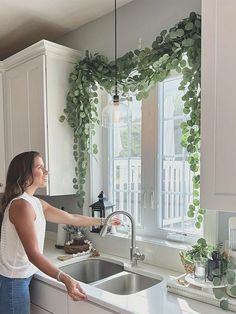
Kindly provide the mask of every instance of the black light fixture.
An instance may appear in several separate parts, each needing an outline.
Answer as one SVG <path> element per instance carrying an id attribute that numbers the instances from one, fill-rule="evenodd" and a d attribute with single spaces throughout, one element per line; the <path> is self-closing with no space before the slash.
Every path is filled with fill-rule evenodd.
<path id="1" fill-rule="evenodd" d="M 117 74 L 118 70 L 117 61 L 117 1 L 115 0 L 115 10 L 114 15 L 115 17 L 114 22 L 115 28 L 114 26 L 115 34 L 114 40 L 115 42 L 115 52 L 115 78 L 114 91 L 113 100 L 107 105 L 103 108 L 102 115 L 102 126 L 106 128 L 117 127 L 123 127 L 128 125 L 131 121 L 131 112 L 128 106 L 120 101 L 120 99 L 118 93 L 118 89 Z"/>

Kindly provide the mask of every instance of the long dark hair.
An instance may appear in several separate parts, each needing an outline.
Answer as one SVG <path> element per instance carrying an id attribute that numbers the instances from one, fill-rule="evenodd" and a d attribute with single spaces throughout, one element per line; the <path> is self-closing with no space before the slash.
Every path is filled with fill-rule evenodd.
<path id="1" fill-rule="evenodd" d="M 8 169 L 7 173 L 5 190 L 1 201 L 0 216 L 0 233 L 1 231 L 1 227 L 4 213 L 7 206 L 10 201 L 16 197 L 24 193 L 27 187 L 33 183 L 29 180 L 32 178 L 32 169 L 35 157 L 40 156 L 39 152 L 33 151 L 28 152 L 24 152 L 14 157 L 11 162 Z"/>

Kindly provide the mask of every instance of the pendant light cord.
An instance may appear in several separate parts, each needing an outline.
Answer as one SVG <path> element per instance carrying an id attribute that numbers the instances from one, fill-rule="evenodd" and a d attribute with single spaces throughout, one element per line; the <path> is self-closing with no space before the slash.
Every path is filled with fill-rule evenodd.
<path id="1" fill-rule="evenodd" d="M 115 27 L 114 26 L 115 32 L 115 94 L 116 98 L 118 96 L 117 85 L 117 70 L 118 72 L 117 65 L 117 1 L 115 0 L 115 17 L 114 21 Z"/>

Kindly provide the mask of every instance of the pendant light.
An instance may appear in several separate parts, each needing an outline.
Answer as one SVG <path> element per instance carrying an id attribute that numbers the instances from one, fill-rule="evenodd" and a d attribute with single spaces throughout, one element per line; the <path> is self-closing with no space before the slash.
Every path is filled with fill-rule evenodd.
<path id="1" fill-rule="evenodd" d="M 117 64 L 117 7 L 116 3 L 117 1 L 115 0 L 115 13 L 114 11 L 115 18 L 114 22 L 115 26 L 115 48 L 115 80 L 114 91 L 113 100 L 107 105 L 103 108 L 102 115 L 102 126 L 106 128 L 123 127 L 128 126 L 128 125 L 131 121 L 131 112 L 128 106 L 120 101 L 118 93 L 117 73 L 118 69 Z"/>

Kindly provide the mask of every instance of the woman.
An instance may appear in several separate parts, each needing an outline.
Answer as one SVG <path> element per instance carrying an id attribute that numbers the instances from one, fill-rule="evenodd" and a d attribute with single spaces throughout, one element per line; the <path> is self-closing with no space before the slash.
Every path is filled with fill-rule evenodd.
<path id="1" fill-rule="evenodd" d="M 73 215 L 56 208 L 44 201 L 33 196 L 38 188 L 42 188 L 46 186 L 48 172 L 45 168 L 42 158 L 38 152 L 31 151 L 19 154 L 10 163 L 7 175 L 5 191 L 2 198 L 0 214 L 0 227 L 1 232 L 0 249 L 0 313 L 9 314 L 13 313 L 22 314 L 28 314 L 30 310 L 29 284 L 33 275 L 38 269 L 50 276 L 65 284 L 68 293 L 73 300 L 86 300 L 86 293 L 80 286 L 79 282 L 62 272 L 56 267 L 42 254 L 43 250 L 45 231 L 45 220 L 56 223 L 63 223 L 78 226 L 87 226 L 98 225 L 102 223 L 102 219 L 79 215 Z M 120 223 L 119 219 L 112 220 L 112 224 L 116 225 Z"/>

